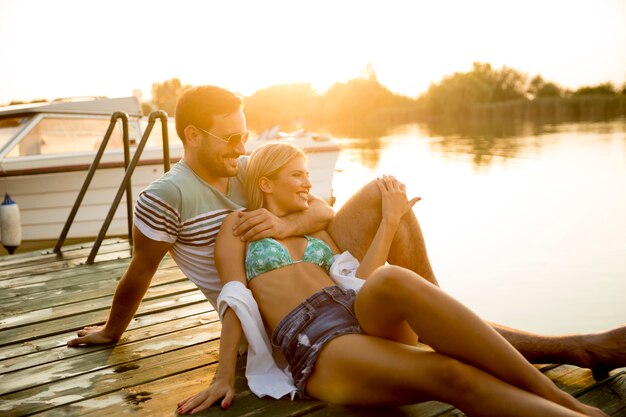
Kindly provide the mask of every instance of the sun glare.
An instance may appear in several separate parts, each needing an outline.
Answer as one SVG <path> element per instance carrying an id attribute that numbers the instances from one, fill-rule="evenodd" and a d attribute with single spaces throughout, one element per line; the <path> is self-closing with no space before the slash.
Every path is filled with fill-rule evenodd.
<path id="1" fill-rule="evenodd" d="M 245 94 L 251 94 L 258 89 L 278 84 L 309 82 L 321 91 L 334 83 L 357 77 L 371 63 L 380 81 L 394 92 L 414 96 L 423 93 L 431 83 L 455 72 L 469 70 L 474 61 L 488 62 L 497 67 L 504 65 L 571 87 L 611 81 L 620 86 L 626 74 L 626 3 L 616 0 L 570 2 L 529 0 L 523 3 L 500 2 L 496 0 L 423 2 L 385 1 L 341 1 L 291 2 L 282 0 L 215 2 L 184 0 L 177 2 L 139 0 L 131 2 L 115 0 L 96 6 L 75 0 L 41 1 L 3 0 L 0 4 L 0 46 L 5 64 L 0 69 L 0 102 L 74 95 L 127 95 L 137 88 L 149 97 L 152 83 L 176 77 L 186 84 L 218 84 Z"/>

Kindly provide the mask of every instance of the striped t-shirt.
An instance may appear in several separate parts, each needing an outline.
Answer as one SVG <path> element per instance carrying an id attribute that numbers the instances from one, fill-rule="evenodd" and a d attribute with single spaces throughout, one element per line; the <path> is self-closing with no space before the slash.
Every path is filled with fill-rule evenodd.
<path id="1" fill-rule="evenodd" d="M 228 193 L 225 195 L 197 176 L 182 159 L 170 171 L 144 189 L 139 196 L 135 209 L 134 224 L 144 235 L 153 240 L 174 243 L 170 252 L 173 259 L 184 274 L 196 284 L 214 306 L 221 289 L 220 281 L 214 259 L 214 243 L 224 218 L 232 211 L 243 209 L 247 204 L 244 189 L 244 181 L 248 158 L 239 158 L 239 173 L 234 177 L 229 178 Z"/>

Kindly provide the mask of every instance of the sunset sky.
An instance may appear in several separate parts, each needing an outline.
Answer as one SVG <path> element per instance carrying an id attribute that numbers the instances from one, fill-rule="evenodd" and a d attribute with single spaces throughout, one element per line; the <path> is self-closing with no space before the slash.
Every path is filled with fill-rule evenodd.
<path id="1" fill-rule="evenodd" d="M 474 61 L 489 62 L 498 67 L 505 65 L 533 76 L 538 74 L 569 89 L 609 81 L 620 87 L 626 80 L 626 0 L 540 0 L 510 1 L 500 0 L 386 1 L 350 0 L 280 1 L 138 0 L 0 0 L 0 104 L 15 100 L 95 95 L 124 96 L 139 88 L 148 99 L 152 83 L 176 77 L 186 84 L 217 84 L 247 95 L 260 88 L 282 83 L 309 82 L 322 91 L 336 81 L 345 81 L 360 75 L 371 63 L 381 82 L 395 92 L 415 97 L 446 75 L 469 70 Z"/>

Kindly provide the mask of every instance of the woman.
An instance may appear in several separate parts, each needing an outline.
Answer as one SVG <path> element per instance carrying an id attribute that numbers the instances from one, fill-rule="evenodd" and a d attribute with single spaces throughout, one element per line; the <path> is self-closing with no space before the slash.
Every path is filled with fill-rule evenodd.
<path id="1" fill-rule="evenodd" d="M 339 404 L 364 405 L 398 405 L 434 400 L 453 404 L 469 415 L 492 416 L 606 416 L 602 411 L 585 405 L 563 392 L 526 360 L 495 331 L 464 306 L 410 270 L 393 266 L 384 266 L 392 240 L 403 215 L 410 211 L 418 199 L 408 200 L 403 185 L 391 177 L 384 177 L 377 182 L 382 195 L 382 222 L 355 275 L 366 280 L 359 292 L 338 287 L 328 273 L 336 245 L 324 230 L 311 236 L 293 237 L 280 241 L 264 239 L 247 244 L 227 232 L 220 233 L 216 245 L 216 260 L 225 288 L 231 284 L 246 286 L 251 290 L 274 346 L 280 348 L 288 363 L 298 395 Z M 253 153 L 248 166 L 249 209 L 263 207 L 278 216 L 306 209 L 310 187 L 305 155 L 298 148 L 285 144 L 267 144 Z M 215 379 L 209 388 L 181 402 L 178 411 L 182 414 L 204 410 L 220 399 L 223 408 L 229 407 L 234 398 L 235 362 L 243 326 L 232 308 L 226 308 L 223 316 L 219 366 Z M 224 222 L 222 232 L 234 224 L 237 214 L 233 213 Z M 435 351 L 426 350 L 416 346 L 417 336 Z"/>

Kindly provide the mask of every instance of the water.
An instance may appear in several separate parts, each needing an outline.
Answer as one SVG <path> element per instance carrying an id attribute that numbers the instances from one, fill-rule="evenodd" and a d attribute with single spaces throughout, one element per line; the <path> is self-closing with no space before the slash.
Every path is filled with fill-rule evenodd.
<path id="1" fill-rule="evenodd" d="M 511 135 L 497 138 L 492 135 L 438 136 L 419 125 L 405 125 L 378 139 L 340 139 L 342 147 L 334 181 L 337 208 L 348 198 L 356 186 L 383 174 L 393 174 L 406 184 L 409 196 L 422 196 L 414 209 L 422 226 L 432 264 L 441 286 L 487 320 L 531 331 L 554 333 L 597 331 L 626 323 L 626 120 L 609 122 L 550 126 L 539 129 L 523 126 Z"/>

